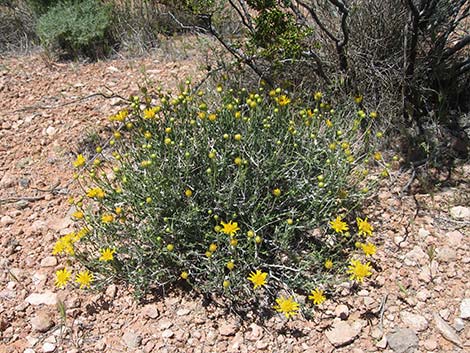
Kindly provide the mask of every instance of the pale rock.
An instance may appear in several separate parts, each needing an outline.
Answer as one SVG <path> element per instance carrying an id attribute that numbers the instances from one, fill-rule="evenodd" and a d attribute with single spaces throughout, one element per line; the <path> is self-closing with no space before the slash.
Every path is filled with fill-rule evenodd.
<path id="1" fill-rule="evenodd" d="M 435 338 L 432 337 L 424 341 L 423 345 L 425 349 L 429 351 L 433 351 L 437 349 L 438 348 L 438 344 Z"/>
<path id="2" fill-rule="evenodd" d="M 106 72 L 111 73 L 116 73 L 120 71 L 119 69 L 113 66 L 110 66 L 106 68 Z"/>
<path id="3" fill-rule="evenodd" d="M 249 327 L 251 330 L 250 332 L 246 333 L 245 338 L 250 341 L 256 341 L 262 338 L 263 334 L 263 328 L 258 325 L 254 323 L 251 323 Z"/>
<path id="4" fill-rule="evenodd" d="M 444 338 L 458 346 L 458 347 L 463 348 L 463 344 L 460 338 L 452 327 L 448 324 L 441 318 L 439 314 L 435 313 L 434 312 L 434 317 L 435 323 L 437 328 Z"/>
<path id="5" fill-rule="evenodd" d="M 111 98 L 110 101 L 111 106 L 117 106 L 124 105 L 127 103 L 120 98 L 116 97 L 113 98 Z"/>
<path id="6" fill-rule="evenodd" d="M 447 309 L 443 309 L 439 311 L 439 313 L 440 317 L 447 321 L 449 318 L 451 314 L 450 310 L 446 308 Z"/>
<path id="7" fill-rule="evenodd" d="M 420 289 L 416 294 L 416 299 L 422 302 L 424 302 L 431 297 L 431 296 L 430 292 L 426 289 Z"/>
<path id="8" fill-rule="evenodd" d="M 371 308 L 376 302 L 374 298 L 370 297 L 364 297 L 363 301 L 365 306 L 368 308 Z"/>
<path id="9" fill-rule="evenodd" d="M 384 335 L 381 339 L 381 340 L 376 343 L 376 347 L 380 348 L 381 349 L 385 349 L 387 345 L 388 341 L 387 343 L 387 337 Z"/>
<path id="10" fill-rule="evenodd" d="M 470 319 L 470 298 L 466 298 L 464 299 L 463 299 L 460 305 L 460 318 L 463 319 Z"/>
<path id="11" fill-rule="evenodd" d="M 164 330 L 168 329 L 173 326 L 173 323 L 169 320 L 164 320 L 160 322 L 159 326 L 160 330 Z"/>
<path id="12" fill-rule="evenodd" d="M 178 310 L 177 309 L 176 315 L 179 316 L 185 316 L 189 314 L 190 312 L 190 310 L 186 308 L 182 308 Z"/>
<path id="13" fill-rule="evenodd" d="M 142 341 L 142 337 L 138 334 L 132 331 L 128 331 L 123 334 L 122 339 L 126 346 L 130 348 L 137 348 L 141 345 Z"/>
<path id="14" fill-rule="evenodd" d="M 361 330 L 361 328 L 355 325 L 351 326 L 348 322 L 338 320 L 333 323 L 332 328 L 324 332 L 329 342 L 336 347 L 340 347 L 348 344 L 354 341 L 359 334 Z"/>
<path id="15" fill-rule="evenodd" d="M 7 215 L 4 216 L 0 219 L 0 223 L 3 225 L 7 226 L 13 224 L 14 222 L 13 218 Z"/>
<path id="16" fill-rule="evenodd" d="M 431 233 L 427 230 L 423 228 L 420 228 L 418 231 L 418 236 L 422 238 L 427 238 L 430 234 Z"/>
<path id="17" fill-rule="evenodd" d="M 445 247 L 439 248 L 437 250 L 437 259 L 443 262 L 451 262 L 453 261 L 457 258 L 457 254 L 455 248 L 451 248 L 446 246 Z"/>
<path id="18" fill-rule="evenodd" d="M 389 346 L 394 352 L 401 353 L 413 353 L 418 347 L 419 340 L 416 334 L 413 330 L 406 328 L 399 328 L 394 332 L 387 335 L 387 341 Z"/>
<path id="19" fill-rule="evenodd" d="M 264 341 L 257 341 L 255 345 L 257 349 L 262 350 L 264 350 L 268 348 L 269 344 L 268 342 Z"/>
<path id="20" fill-rule="evenodd" d="M 64 229 L 67 229 L 72 223 L 72 221 L 70 217 L 63 217 L 65 218 L 61 218 L 57 219 L 55 218 L 49 221 L 48 224 L 49 229 L 53 230 L 58 232 Z"/>
<path id="21" fill-rule="evenodd" d="M 454 248 L 458 248 L 461 247 L 463 240 L 464 236 L 460 231 L 456 230 L 453 231 L 448 233 L 446 233 L 446 243 L 450 246 Z"/>
<path id="22" fill-rule="evenodd" d="M 50 291 L 47 291 L 43 293 L 32 293 L 24 300 L 28 303 L 32 305 L 42 305 L 40 304 L 49 305 L 56 305 L 58 301 L 58 299 L 57 294 Z"/>
<path id="23" fill-rule="evenodd" d="M 348 306 L 344 305 L 345 304 L 341 304 L 336 307 L 334 312 L 336 317 L 340 318 L 341 320 L 345 320 L 348 318 L 349 314 L 349 310 Z"/>
<path id="24" fill-rule="evenodd" d="M 400 313 L 400 315 L 401 321 L 408 327 L 413 330 L 418 332 L 423 331 L 427 329 L 429 325 L 428 322 L 425 317 L 422 316 L 418 314 L 414 314 L 410 312 L 404 311 Z"/>
<path id="25" fill-rule="evenodd" d="M 56 134 L 57 133 L 57 129 L 52 126 L 48 126 L 45 131 L 48 136 L 52 136 Z"/>
<path id="26" fill-rule="evenodd" d="M 377 340 L 381 339 L 384 335 L 383 336 L 383 331 L 378 327 L 374 327 L 371 332 L 371 336 L 375 339 Z"/>
<path id="27" fill-rule="evenodd" d="M 156 305 L 154 304 L 149 304 L 145 306 L 144 306 L 142 310 L 142 314 L 143 316 L 148 318 L 155 319 L 159 316 L 159 311 Z"/>
<path id="28" fill-rule="evenodd" d="M 113 284 L 111 284 L 106 288 L 105 295 L 110 299 L 114 299 L 117 293 L 117 286 Z"/>
<path id="29" fill-rule="evenodd" d="M 224 324 L 223 324 L 219 327 L 219 331 L 220 335 L 225 336 L 234 336 L 238 328 L 237 325 L 236 325 L 232 323 L 226 323 Z"/>
<path id="30" fill-rule="evenodd" d="M 453 324 L 454 329 L 458 332 L 462 331 L 465 327 L 465 325 L 464 321 L 460 318 L 455 318 L 454 321 L 454 326 Z"/>
<path id="31" fill-rule="evenodd" d="M 41 260 L 40 266 L 43 267 L 55 267 L 58 263 L 58 261 L 56 257 L 54 256 L 47 256 Z"/>
<path id="32" fill-rule="evenodd" d="M 161 335 L 162 335 L 162 338 L 166 338 L 166 339 L 170 338 L 174 336 L 174 332 L 170 329 L 167 329 L 163 331 Z"/>
<path id="33" fill-rule="evenodd" d="M 9 175 L 4 175 L 0 182 L 0 189 L 6 189 L 15 186 L 16 182 L 17 179 Z"/>
<path id="34" fill-rule="evenodd" d="M 40 311 L 33 317 L 32 317 L 30 321 L 32 329 L 35 331 L 43 333 L 48 331 L 54 324 L 54 322 L 51 317 L 47 312 L 41 311 Z"/>
<path id="35" fill-rule="evenodd" d="M 150 353 L 156 351 L 154 350 L 155 348 L 155 342 L 151 341 L 148 341 L 145 345 L 143 349 L 144 353 Z"/>
<path id="36" fill-rule="evenodd" d="M 35 349 L 30 348 L 26 348 L 23 352 L 24 353 L 37 353 L 33 350 Z"/>
<path id="37" fill-rule="evenodd" d="M 404 263 L 408 266 L 414 266 L 418 264 L 423 265 L 429 261 L 429 258 L 427 254 L 420 246 L 416 245 L 414 248 L 405 255 Z"/>
<path id="38" fill-rule="evenodd" d="M 42 351 L 45 353 L 50 353 L 55 351 L 56 349 L 56 345 L 54 343 L 46 342 L 42 345 Z"/>
<path id="39" fill-rule="evenodd" d="M 456 206 L 450 209 L 450 214 L 452 218 L 459 220 L 470 220 L 470 207 Z"/>
<path id="40" fill-rule="evenodd" d="M 46 229 L 47 228 L 47 224 L 45 221 L 41 220 L 36 220 L 31 224 L 30 231 L 33 233 L 37 233 L 41 231 Z"/>

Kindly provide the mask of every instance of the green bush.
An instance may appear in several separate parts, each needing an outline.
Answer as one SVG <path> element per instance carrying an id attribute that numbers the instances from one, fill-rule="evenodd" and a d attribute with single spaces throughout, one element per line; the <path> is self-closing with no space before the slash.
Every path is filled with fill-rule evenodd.
<path id="1" fill-rule="evenodd" d="M 60 51 L 63 55 L 74 57 L 84 56 L 95 58 L 106 55 L 110 48 L 110 39 L 108 34 L 108 30 L 111 24 L 110 7 L 104 5 L 100 2 L 96 0 L 84 0 L 86 1 L 62 2 L 51 8 L 42 16 L 38 19 L 37 32 L 43 46 L 52 51 Z"/>
<path id="2" fill-rule="evenodd" d="M 117 280 L 130 284 L 138 297 L 159 286 L 185 281 L 200 292 L 218 294 L 239 303 L 263 293 L 272 299 L 284 290 L 302 293 L 313 291 L 322 298 L 319 294 L 343 274 L 356 246 L 369 255 L 375 252 L 375 246 L 369 242 L 364 246 L 359 238 L 371 235 L 373 230 L 367 220 L 355 219 L 354 213 L 372 185 L 365 180 L 370 163 L 384 163 L 379 152 L 369 159 L 362 147 L 367 141 L 377 113 L 366 114 L 362 111 L 336 111 L 317 93 L 311 105 L 294 102 L 279 89 L 265 92 L 262 86 L 257 92 L 216 89 L 216 99 L 202 93 L 192 94 L 188 85 L 176 96 L 157 91 L 158 99 L 132 97 L 130 107 L 111 117 L 115 128 L 111 154 L 98 147 L 98 155 L 87 163 L 83 154 L 74 163 L 77 168 L 86 168 L 88 177 L 78 177 L 84 194 L 73 201 L 77 208 L 74 215 L 82 229 L 58 240 L 53 252 L 73 254 L 87 269 L 76 282 L 84 286 L 90 283 L 92 274 L 96 284 Z M 370 265 L 359 262 L 365 253 L 359 253 L 350 264 L 350 273 L 353 279 L 361 281 L 370 274 Z M 67 268 L 58 272 L 57 285 L 63 287 L 72 274 Z M 284 306 L 293 304 L 278 298 Z"/>

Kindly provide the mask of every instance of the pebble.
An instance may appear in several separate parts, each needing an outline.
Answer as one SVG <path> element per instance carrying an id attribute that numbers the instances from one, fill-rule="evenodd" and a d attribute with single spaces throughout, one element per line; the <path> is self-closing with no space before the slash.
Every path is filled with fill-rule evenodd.
<path id="1" fill-rule="evenodd" d="M 446 246 L 445 247 L 439 248 L 437 250 L 437 259 L 443 262 L 452 262 L 457 258 L 457 254 L 455 248 L 451 248 Z"/>
<path id="2" fill-rule="evenodd" d="M 41 311 L 40 311 L 33 317 L 32 317 L 30 322 L 33 330 L 38 332 L 42 332 L 43 333 L 48 331 L 54 324 L 54 322 L 51 317 L 47 312 Z"/>
<path id="3" fill-rule="evenodd" d="M 186 308 L 181 308 L 183 309 L 179 309 L 176 313 L 177 316 L 184 316 L 188 315 L 191 311 L 190 310 Z"/>
<path id="4" fill-rule="evenodd" d="M 385 349 L 388 343 L 387 341 L 387 337 L 384 335 L 381 339 L 381 340 L 376 343 L 376 347 L 383 349 Z"/>
<path id="5" fill-rule="evenodd" d="M 159 326 L 160 330 L 164 330 L 168 329 L 173 326 L 173 323 L 170 321 L 168 320 L 164 320 L 160 322 Z"/>
<path id="6" fill-rule="evenodd" d="M 418 314 L 414 314 L 410 312 L 405 311 L 400 313 L 400 317 L 402 322 L 408 327 L 413 330 L 418 332 L 426 330 L 429 326 L 428 322 L 425 317 L 422 316 Z"/>
<path id="7" fill-rule="evenodd" d="M 446 243 L 448 243 L 448 245 L 454 248 L 459 248 L 462 244 L 463 238 L 464 238 L 463 234 L 459 231 L 457 230 L 455 230 L 446 234 Z"/>
<path id="8" fill-rule="evenodd" d="M 343 304 L 339 304 L 335 309 L 335 316 L 341 319 L 341 320 L 345 320 L 348 318 L 349 314 L 349 307 Z"/>
<path id="9" fill-rule="evenodd" d="M 170 338 L 174 336 L 174 332 L 170 329 L 169 329 L 162 331 L 162 338 Z"/>
<path id="10" fill-rule="evenodd" d="M 46 342 L 42 345 L 42 349 L 44 353 L 50 353 L 55 351 L 56 349 L 56 345 L 52 343 L 48 342 Z"/>
<path id="11" fill-rule="evenodd" d="M 219 327 L 219 331 L 220 335 L 225 336 L 234 336 L 238 328 L 238 326 L 232 323 L 225 323 L 227 324 L 223 324 Z"/>
<path id="12" fill-rule="evenodd" d="M 342 321 L 336 320 L 333 324 L 330 330 L 325 331 L 325 334 L 328 340 L 332 345 L 336 347 L 340 347 L 348 344 L 354 341 L 361 331 L 361 327 L 358 325 L 350 325 L 347 321 Z"/>
<path id="13" fill-rule="evenodd" d="M 461 220 L 470 220 L 470 207 L 456 206 L 450 209 L 450 214 L 454 219 Z"/>
<path id="14" fill-rule="evenodd" d="M 127 331 L 122 337 L 122 339 L 126 346 L 130 348 L 137 348 L 141 345 L 142 341 L 142 337 L 138 334 L 134 332 L 130 331 Z"/>
<path id="15" fill-rule="evenodd" d="M 245 338 L 249 341 L 256 341 L 261 339 L 263 335 L 263 328 L 258 325 L 254 323 L 253 323 L 248 327 L 252 330 L 245 335 Z"/>
<path id="16" fill-rule="evenodd" d="M 420 246 L 416 245 L 412 250 L 407 253 L 406 253 L 404 261 L 405 265 L 410 266 L 414 266 L 418 264 L 423 265 L 429 261 L 429 258 L 427 254 Z"/>
<path id="17" fill-rule="evenodd" d="M 437 349 L 438 348 L 438 344 L 435 338 L 430 338 L 426 340 L 425 339 L 423 346 L 424 344 L 424 348 L 429 351 L 433 351 Z"/>
<path id="18" fill-rule="evenodd" d="M 7 215 L 4 216 L 0 219 L 0 223 L 3 225 L 7 226 L 13 224 L 14 222 L 13 218 Z"/>
<path id="19" fill-rule="evenodd" d="M 268 342 L 264 341 L 257 341 L 257 343 L 255 345 L 257 349 L 264 350 L 268 348 L 269 344 Z"/>
<path id="20" fill-rule="evenodd" d="M 110 299 L 114 299 L 117 293 L 117 286 L 113 284 L 111 284 L 106 288 L 105 295 Z"/>
<path id="21" fill-rule="evenodd" d="M 56 134 L 57 130 L 57 129 L 52 126 L 48 126 L 45 131 L 48 136 L 52 136 Z"/>
<path id="22" fill-rule="evenodd" d="M 17 201 L 14 205 L 15 208 L 19 210 L 26 209 L 24 208 L 28 207 L 29 203 L 27 200 L 21 200 Z"/>
<path id="23" fill-rule="evenodd" d="M 387 335 L 387 341 L 389 346 L 394 352 L 401 353 L 410 353 L 415 351 L 418 347 L 419 340 L 415 332 L 408 328 L 399 328 L 394 332 Z"/>
<path id="24" fill-rule="evenodd" d="M 58 263 L 58 261 L 56 257 L 54 256 L 47 256 L 41 260 L 40 266 L 43 267 L 55 267 Z"/>
<path id="25" fill-rule="evenodd" d="M 463 347 L 462 341 L 453 328 L 442 319 L 439 314 L 435 313 L 434 314 L 434 320 L 437 328 L 444 338 L 461 348 Z"/>
<path id="26" fill-rule="evenodd" d="M 30 348 L 26 348 L 23 352 L 24 353 L 35 353 L 35 351 L 34 350 Z"/>
<path id="27" fill-rule="evenodd" d="M 144 306 L 142 310 L 142 314 L 143 316 L 148 318 L 155 319 L 159 316 L 159 311 L 156 305 L 152 304 L 147 304 L 149 305 Z"/>
<path id="28" fill-rule="evenodd" d="M 50 291 L 47 291 L 43 293 L 32 293 L 24 300 L 28 303 L 32 305 L 42 305 L 40 304 L 49 305 L 56 305 L 58 301 L 57 294 Z"/>
<path id="29" fill-rule="evenodd" d="M 463 299 L 460 305 L 460 318 L 463 319 L 470 319 L 470 298 L 466 298 L 464 299 Z"/>
<path id="30" fill-rule="evenodd" d="M 458 332 L 462 331 L 465 327 L 465 325 L 464 321 L 460 318 L 455 318 L 454 321 L 454 326 L 453 324 L 454 329 Z"/>

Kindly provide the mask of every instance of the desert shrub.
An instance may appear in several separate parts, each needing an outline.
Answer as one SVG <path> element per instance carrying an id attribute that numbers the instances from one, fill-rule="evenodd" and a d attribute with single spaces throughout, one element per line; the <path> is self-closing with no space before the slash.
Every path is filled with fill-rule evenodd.
<path id="1" fill-rule="evenodd" d="M 39 19 L 37 27 L 37 33 L 43 46 L 52 51 L 58 52 L 62 55 L 74 57 L 84 56 L 95 58 L 105 55 L 110 48 L 110 39 L 108 31 L 111 23 L 110 7 L 104 5 L 100 2 L 96 0 L 85 0 L 87 1 L 62 2 L 51 8 L 43 15 Z"/>
<path id="2" fill-rule="evenodd" d="M 78 207 L 74 214 L 79 230 L 58 240 L 52 252 L 73 254 L 86 269 L 76 281 L 86 287 L 93 280 L 95 287 L 114 279 L 131 285 L 138 297 L 162 285 L 185 282 L 201 293 L 221 295 L 237 304 L 265 297 L 274 298 L 285 293 L 305 293 L 314 291 L 317 304 L 324 300 L 323 293 L 338 280 L 343 280 L 347 265 L 353 279 L 360 281 L 371 274 L 371 265 L 363 261 L 365 254 L 372 255 L 376 247 L 370 242 L 362 243 L 373 231 L 367 220 L 354 218 L 362 201 L 372 185 L 366 178 L 370 165 L 384 162 L 379 151 L 372 157 L 361 148 L 368 139 L 377 114 L 360 110 L 344 111 L 329 105 L 319 91 L 311 104 L 294 101 L 279 89 L 266 92 L 262 86 L 256 92 L 225 90 L 219 84 L 212 97 L 202 91 L 192 94 L 188 83 L 178 95 L 157 91 L 156 96 L 132 97 L 130 106 L 110 118 L 115 129 L 109 154 L 99 147 L 93 161 L 80 154 L 73 164 L 88 176 L 77 176 L 84 193 L 71 201 Z M 58 271 L 56 285 L 65 286 L 72 275 L 69 269 Z"/>
<path id="3" fill-rule="evenodd" d="M 34 26 L 35 22 L 34 17 L 26 3 L 20 0 L 0 0 L 0 52 L 24 52 L 29 50 L 33 42 L 37 39 L 35 33 Z"/>

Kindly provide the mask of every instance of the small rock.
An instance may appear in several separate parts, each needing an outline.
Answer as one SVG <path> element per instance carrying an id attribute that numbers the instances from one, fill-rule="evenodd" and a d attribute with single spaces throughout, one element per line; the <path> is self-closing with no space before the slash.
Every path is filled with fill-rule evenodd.
<path id="1" fill-rule="evenodd" d="M 268 342 L 264 341 L 257 341 L 255 347 L 256 345 L 256 348 L 260 350 L 264 350 L 268 348 L 269 344 Z"/>
<path id="2" fill-rule="evenodd" d="M 427 238 L 430 234 L 431 233 L 427 230 L 423 228 L 420 228 L 418 231 L 418 236 L 422 238 Z"/>
<path id="3" fill-rule="evenodd" d="M 448 245 L 455 248 L 459 248 L 462 244 L 463 238 L 464 238 L 463 234 L 459 231 L 457 230 L 455 230 L 446 234 L 446 238 Z"/>
<path id="4" fill-rule="evenodd" d="M 234 336 L 238 328 L 237 325 L 231 323 L 228 323 L 224 324 L 219 327 L 219 331 L 220 335 L 225 336 Z"/>
<path id="5" fill-rule="evenodd" d="M 159 316 L 159 311 L 156 305 L 152 304 L 147 304 L 149 305 L 144 306 L 142 310 L 142 314 L 143 316 L 148 318 L 155 319 Z"/>
<path id="6" fill-rule="evenodd" d="M 56 134 L 57 130 L 57 129 L 52 126 L 48 126 L 45 131 L 48 136 L 52 136 Z"/>
<path id="7" fill-rule="evenodd" d="M 341 320 L 345 320 L 348 318 L 349 314 L 349 307 L 343 304 L 339 304 L 335 309 L 335 316 L 341 319 Z"/>
<path id="8" fill-rule="evenodd" d="M 416 299 L 422 302 L 425 302 L 431 296 L 430 292 L 426 289 L 421 289 L 423 290 L 419 290 L 416 294 Z"/>
<path id="9" fill-rule="evenodd" d="M 251 332 L 248 332 L 245 336 L 246 339 L 250 341 L 257 341 L 261 339 L 263 335 L 263 328 L 253 322 L 249 327 L 251 330 Z"/>
<path id="10" fill-rule="evenodd" d="M 447 321 L 449 318 L 451 314 L 450 310 L 446 308 L 447 309 L 443 309 L 439 311 L 439 314 L 441 318 Z"/>
<path id="11" fill-rule="evenodd" d="M 13 218 L 7 215 L 4 216 L 0 219 L 0 223 L 3 225 L 7 226 L 13 224 L 14 222 Z"/>
<path id="12" fill-rule="evenodd" d="M 458 332 L 462 331 L 464 329 L 465 325 L 464 321 L 460 318 L 455 318 L 454 321 L 454 326 L 453 324 L 454 329 Z"/>
<path id="13" fill-rule="evenodd" d="M 428 322 L 423 316 L 409 312 L 404 311 L 400 313 L 400 317 L 403 323 L 408 327 L 413 330 L 418 332 L 426 330 L 429 327 Z"/>
<path id="14" fill-rule="evenodd" d="M 417 264 L 423 265 L 429 261 L 429 258 L 427 254 L 420 246 L 416 245 L 414 248 L 405 255 L 404 263 L 408 266 L 414 266 Z"/>
<path id="15" fill-rule="evenodd" d="M 28 188 L 28 187 L 30 184 L 30 180 L 27 178 L 20 178 L 19 181 L 19 185 L 23 188 Z"/>
<path id="16" fill-rule="evenodd" d="M 113 284 L 110 284 L 106 289 L 105 294 L 108 298 L 113 299 L 114 299 L 117 293 L 117 286 Z"/>
<path id="17" fill-rule="evenodd" d="M 182 309 L 177 310 L 176 315 L 179 316 L 185 316 L 189 314 L 190 312 L 190 310 L 186 308 L 182 308 Z"/>
<path id="18" fill-rule="evenodd" d="M 120 98 L 116 97 L 113 98 L 111 98 L 110 101 L 109 101 L 112 106 L 117 106 L 124 105 L 127 103 Z"/>
<path id="19" fill-rule="evenodd" d="M 430 338 L 424 341 L 424 348 L 429 351 L 433 351 L 437 349 L 438 347 L 438 346 L 437 342 L 435 338 Z"/>
<path id="20" fill-rule="evenodd" d="M 49 305 L 56 305 L 58 301 L 57 294 L 50 291 L 47 291 L 43 293 L 32 293 L 24 300 L 28 303 L 32 305 L 42 305 L 40 304 Z"/>
<path id="21" fill-rule="evenodd" d="M 457 258 L 457 254 L 455 248 L 451 248 L 446 246 L 438 249 L 437 250 L 437 259 L 444 262 L 451 262 L 455 260 Z"/>
<path id="22" fill-rule="evenodd" d="M 400 328 L 387 336 L 387 341 L 389 346 L 394 352 L 401 353 L 411 353 L 415 351 L 418 347 L 419 340 L 416 334 L 413 330 L 406 328 Z"/>
<path id="23" fill-rule="evenodd" d="M 162 338 L 167 338 L 167 339 L 172 337 L 174 336 L 174 332 L 170 329 L 167 329 L 162 332 Z"/>
<path id="24" fill-rule="evenodd" d="M 444 338 L 458 346 L 458 347 L 463 348 L 463 344 L 459 337 L 453 328 L 442 319 L 439 314 L 435 313 L 434 312 L 434 317 L 435 323 L 437 328 Z"/>
<path id="25" fill-rule="evenodd" d="M 470 220 L 470 207 L 456 206 L 450 209 L 450 214 L 454 219 L 461 220 Z"/>
<path id="26" fill-rule="evenodd" d="M 160 322 L 159 326 L 160 330 L 164 330 L 168 329 L 173 326 L 173 323 L 170 321 L 168 320 L 164 320 Z"/>
<path id="27" fill-rule="evenodd" d="M 388 341 L 387 343 L 387 337 L 384 335 L 381 340 L 376 343 L 376 347 L 383 349 L 385 349 L 387 345 Z"/>
<path id="28" fill-rule="evenodd" d="M 325 334 L 329 342 L 336 347 L 340 347 L 348 344 L 354 341 L 359 334 L 361 330 L 358 326 L 354 326 L 349 325 L 346 321 L 335 321 L 332 326 L 330 330 L 325 331 Z"/>
<path id="29" fill-rule="evenodd" d="M 46 353 L 50 353 L 55 351 L 56 349 L 56 345 L 52 343 L 48 342 L 45 342 L 42 347 L 43 352 Z"/>
<path id="30" fill-rule="evenodd" d="M 142 341 L 142 337 L 136 333 L 131 331 L 129 331 L 125 333 L 124 334 L 122 338 L 122 339 L 126 346 L 130 348 L 137 348 L 141 345 Z"/>
<path id="31" fill-rule="evenodd" d="M 28 207 L 29 206 L 29 202 L 26 200 L 21 200 L 17 201 L 14 205 L 15 208 L 19 210 L 22 210 Z"/>
<path id="32" fill-rule="evenodd" d="M 35 351 L 31 348 L 27 348 L 22 352 L 25 353 L 35 353 Z"/>
<path id="33" fill-rule="evenodd" d="M 54 324 L 54 322 L 51 317 L 47 312 L 41 311 L 40 311 L 32 318 L 30 322 L 33 329 L 34 330 L 38 332 L 47 332 Z"/>
<path id="34" fill-rule="evenodd" d="M 56 257 L 54 256 L 47 256 L 47 257 L 41 260 L 40 266 L 43 267 L 55 267 L 58 263 L 58 261 Z"/>
<path id="35" fill-rule="evenodd" d="M 464 299 L 463 299 L 460 305 L 460 318 L 465 319 L 470 319 L 470 298 L 466 298 Z"/>

